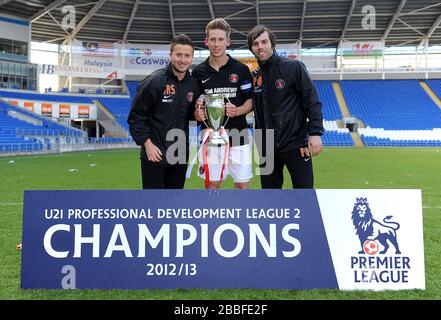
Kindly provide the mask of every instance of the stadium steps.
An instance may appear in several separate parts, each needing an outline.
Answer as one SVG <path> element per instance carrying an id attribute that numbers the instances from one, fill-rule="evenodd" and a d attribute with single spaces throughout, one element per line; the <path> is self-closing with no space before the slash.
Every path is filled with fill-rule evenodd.
<path id="1" fill-rule="evenodd" d="M 338 126 L 338 128 L 344 128 L 346 127 L 344 121 L 342 120 L 336 120 L 336 122 Z"/>
<path id="2" fill-rule="evenodd" d="M 36 126 L 42 126 L 42 121 L 37 119 L 34 117 L 27 115 L 26 114 L 22 112 L 18 112 L 12 109 L 17 107 L 10 104 L 9 103 L 9 102 L 1 98 L 0 97 L 0 102 L 4 103 L 10 106 L 9 110 L 7 112 L 8 115 L 12 117 L 26 122 L 32 124 Z"/>
<path id="3" fill-rule="evenodd" d="M 352 132 L 350 133 L 355 145 L 355 146 L 360 148 L 364 147 L 364 143 L 362 141 L 360 136 L 358 132 Z"/>
<path id="4" fill-rule="evenodd" d="M 3 112 L 6 113 L 14 119 L 18 119 L 25 122 L 33 125 L 40 128 L 34 128 L 37 130 L 31 130 L 21 134 L 36 136 L 40 135 L 39 132 L 43 132 L 41 135 L 60 135 L 58 134 L 67 135 L 72 135 L 77 137 L 82 136 L 87 136 L 87 133 L 71 126 L 57 121 L 53 118 L 47 118 L 32 111 L 30 111 L 24 108 L 10 103 L 11 102 L 0 98 L 0 106 L 1 108 L 3 103 Z"/>
<path id="5" fill-rule="evenodd" d="M 125 80 L 123 80 L 122 83 L 122 93 L 127 93 L 130 97 L 130 90 Z"/>
<path id="6" fill-rule="evenodd" d="M 109 137 L 127 137 L 127 133 L 118 123 L 115 116 L 98 100 L 93 100 L 97 107 L 97 120 L 99 124 L 105 128 L 106 136 Z"/>
<path id="7" fill-rule="evenodd" d="M 338 82 L 333 82 L 333 86 L 338 103 L 338 104 L 343 115 L 343 117 L 350 118 L 348 117 L 352 117 L 349 111 L 347 104 L 340 86 Z"/>
<path id="8" fill-rule="evenodd" d="M 440 108 L 441 108 L 441 101 L 440 99 L 430 87 L 426 82 L 420 81 L 420 84 L 425 91 L 430 97 L 436 105 Z"/>
<path id="9" fill-rule="evenodd" d="M 338 104 L 343 115 L 343 117 L 347 118 L 351 118 L 352 117 L 350 113 L 345 99 L 341 88 L 338 82 L 333 82 L 333 87 L 338 103 Z M 364 147 L 364 145 L 360 136 L 358 132 L 352 132 L 350 133 L 356 147 Z M 358 121 L 359 127 L 361 121 Z M 361 124 L 364 126 L 364 123 Z"/>
<path id="10" fill-rule="evenodd" d="M 43 124 L 43 122 L 32 117 L 26 115 L 22 113 L 17 112 L 13 110 L 8 111 L 8 115 L 12 117 L 26 122 L 32 124 L 36 126 L 42 126 Z"/>

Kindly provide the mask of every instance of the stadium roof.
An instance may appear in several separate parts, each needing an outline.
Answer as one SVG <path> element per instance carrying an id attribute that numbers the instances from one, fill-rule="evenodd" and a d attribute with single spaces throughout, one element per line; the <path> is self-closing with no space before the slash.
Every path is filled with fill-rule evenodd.
<path id="1" fill-rule="evenodd" d="M 187 33 L 198 45 L 203 48 L 204 30 L 208 21 L 216 17 L 226 18 L 232 27 L 232 47 L 238 48 L 245 45 L 247 31 L 258 23 L 264 24 L 275 31 L 279 43 L 292 43 L 302 39 L 302 47 L 335 47 L 341 39 L 354 40 L 385 40 L 387 46 L 410 44 L 420 44 L 425 39 L 430 39 L 430 44 L 441 44 L 441 1 L 427 0 L 264 0 L 94 0 L 0 0 L 0 12 L 27 19 L 32 25 L 32 40 L 60 43 L 73 37 L 80 40 L 143 43 L 169 43 L 174 34 Z M 76 14 L 76 28 L 63 30 L 61 22 L 67 13 L 61 10 L 68 5 L 74 6 Z M 366 30 L 362 26 L 363 18 L 366 22 L 366 13 L 375 8 L 375 28 Z"/>

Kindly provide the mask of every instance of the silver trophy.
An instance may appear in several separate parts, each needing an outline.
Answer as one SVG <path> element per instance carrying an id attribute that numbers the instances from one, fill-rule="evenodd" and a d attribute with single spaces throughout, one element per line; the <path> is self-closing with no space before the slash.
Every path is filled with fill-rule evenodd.
<path id="1" fill-rule="evenodd" d="M 220 129 L 225 126 L 228 121 L 229 117 L 226 116 L 225 99 L 229 102 L 228 97 L 224 94 L 210 94 L 202 96 L 205 102 L 205 111 L 207 120 L 203 123 L 209 128 L 213 130 L 210 133 L 210 139 L 208 144 L 213 146 L 224 145 L 228 143 L 222 136 L 219 132 Z"/>

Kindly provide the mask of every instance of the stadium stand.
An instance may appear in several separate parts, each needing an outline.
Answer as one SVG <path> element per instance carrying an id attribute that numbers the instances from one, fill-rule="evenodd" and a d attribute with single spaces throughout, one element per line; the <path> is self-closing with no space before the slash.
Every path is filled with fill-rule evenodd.
<path id="1" fill-rule="evenodd" d="M 75 95 L 69 94 L 63 95 L 51 93 L 42 93 L 30 92 L 15 90 L 0 90 L 0 98 L 5 98 L 22 99 L 32 101 L 62 102 L 69 103 L 84 103 L 88 104 L 93 103 L 91 97 L 80 95 Z"/>
<path id="2" fill-rule="evenodd" d="M 125 81 L 128 89 L 129 89 L 130 97 L 134 97 L 136 93 L 138 85 L 139 85 L 140 81 Z"/>
<path id="3" fill-rule="evenodd" d="M 313 82 L 316 87 L 323 105 L 323 117 L 327 120 L 340 120 L 343 116 L 338 104 L 334 91 L 332 84 L 332 81 L 317 81 L 317 80 Z"/>
<path id="4" fill-rule="evenodd" d="M 8 127 L 15 128 L 17 134 L 41 136 L 70 136 L 79 137 L 84 136 L 84 132 L 75 128 L 62 125 L 55 122 L 51 120 L 22 108 L 17 107 L 9 104 L 0 100 L 0 104 L 2 113 L 7 115 L 12 112 L 17 115 L 21 114 L 38 122 L 42 124 L 38 126 L 28 122 L 19 120 L 20 121 L 15 127 L 12 122 L 8 125 L 6 124 L 0 128 L 4 129 L 4 128 Z M 11 119 L 17 119 L 13 117 L 9 116 Z"/>
<path id="5" fill-rule="evenodd" d="M 324 120 L 324 124 L 325 132 L 322 138 L 322 141 L 325 146 L 354 146 L 354 143 L 349 132 L 348 128 L 339 128 L 336 121 L 332 121 Z"/>
<path id="6" fill-rule="evenodd" d="M 347 128 L 339 128 L 336 120 L 341 120 L 343 116 L 338 104 L 331 81 L 313 81 L 317 89 L 322 105 L 325 132 L 322 138 L 324 146 L 355 146 L 349 131 Z"/>
<path id="7" fill-rule="evenodd" d="M 68 94 L 65 89 L 63 94 L 51 92 L 41 93 L 26 91 L 5 89 L 0 91 L 0 95 L 2 118 L 1 127 L 3 136 L 7 133 L 9 138 L 7 146 L 4 138 L 1 142 L 0 154 L 30 152 L 58 152 L 61 150 L 73 151 L 75 149 L 84 150 L 95 145 L 99 145 L 99 148 L 103 148 L 105 144 L 118 147 L 129 146 L 134 146 L 133 140 L 129 137 L 127 119 L 131 104 L 131 100 L 128 96 L 98 95 Z M 122 128 L 125 133 L 122 137 L 117 136 L 95 137 L 87 138 L 87 133 L 73 127 L 62 124 L 21 107 L 15 106 L 6 102 L 10 99 L 23 100 L 38 103 L 44 102 L 57 103 L 79 104 L 81 103 L 90 105 L 98 102 L 114 115 L 117 124 Z M 25 118 L 32 119 L 33 124 L 11 117 L 11 114 L 20 115 L 25 115 Z M 29 142 L 36 142 L 36 145 L 28 146 Z M 26 142 L 26 147 L 21 146 Z M 14 142 L 11 138 L 17 138 Z M 39 122 L 39 126 L 34 124 Z M 83 146 L 74 146 L 77 144 Z"/>
<path id="8" fill-rule="evenodd" d="M 441 146 L 441 137 L 440 133 L 441 123 L 441 111 L 421 87 L 418 80 L 348 80 L 340 82 L 347 103 L 352 115 L 362 120 L 366 124 L 366 128 L 359 128 L 359 132 L 364 143 L 368 146 Z"/>
<path id="9" fill-rule="evenodd" d="M 75 128 L 58 123 L 46 117 L 44 117 L 20 107 L 17 107 L 0 100 L 0 110 L 1 114 L 0 127 L 0 134 L 3 138 L 0 141 L 0 154 L 12 154 L 34 152 L 58 152 L 60 149 L 60 145 L 66 145 L 83 144 L 88 142 L 87 133 Z M 21 93 L 28 97 L 28 93 Z M 108 143 L 112 142 L 110 138 Z M 114 142 L 120 143 L 118 140 Z M 21 98 L 23 96 L 17 95 Z"/>
<path id="10" fill-rule="evenodd" d="M 13 120 L 5 114 L 0 113 L 0 153 L 18 152 L 22 153 L 29 152 L 34 152 L 43 150 L 43 143 L 34 138 L 32 138 L 21 136 L 16 136 L 13 129 L 11 131 L 7 126 L 3 126 L 6 124 L 11 125 L 11 124 L 20 125 L 20 124 L 17 120 Z"/>
<path id="11" fill-rule="evenodd" d="M 29 133 L 31 132 L 35 134 L 38 133 L 42 134 L 47 133 L 46 128 L 29 123 L 8 115 L 8 111 L 10 110 L 10 106 L 2 101 L 0 101 L 0 153 L 19 152 L 34 152 L 43 150 L 43 143 L 29 134 L 25 136 L 24 132 Z M 18 133 L 23 131 L 23 134 Z"/>
<path id="12" fill-rule="evenodd" d="M 441 110 L 431 99 L 421 87 L 418 80 L 344 80 L 339 82 L 352 115 L 366 124 L 366 128 L 357 128 L 365 146 L 441 146 Z M 84 143 L 84 132 L 71 127 L 67 127 L 19 107 L 13 106 L 1 101 L 0 146 L 0 154 L 10 153 L 54 151 L 57 144 L 67 144 Z M 139 81 L 125 81 L 131 97 L 104 95 L 90 95 L 43 93 L 15 90 L 0 90 L 0 98 L 67 103 L 80 103 L 93 104 L 97 101 L 115 116 L 116 122 L 127 132 L 127 137 L 115 137 L 89 138 L 87 142 L 94 144 L 134 144 L 128 133 L 127 118 Z M 341 127 L 342 114 L 333 87 L 333 81 L 323 80 L 314 80 L 318 92 L 323 105 L 323 109 L 325 133 L 323 137 L 324 146 L 354 146 L 354 142 L 348 129 Z M 10 116 L 11 111 L 21 113 L 39 120 L 42 125 L 35 125 Z M 427 83 L 440 98 L 441 95 L 441 80 L 426 80 Z"/>
<path id="13" fill-rule="evenodd" d="M 128 129 L 129 131 L 127 120 L 131 105 L 132 99 L 126 98 L 100 98 L 96 100 L 98 100 L 101 104 L 105 106 L 107 110 L 111 112 L 115 117 L 119 125 L 126 130 L 128 135 Z"/>
<path id="14" fill-rule="evenodd" d="M 430 87 L 438 97 L 440 100 L 441 98 L 441 79 L 430 79 L 425 81 Z"/>

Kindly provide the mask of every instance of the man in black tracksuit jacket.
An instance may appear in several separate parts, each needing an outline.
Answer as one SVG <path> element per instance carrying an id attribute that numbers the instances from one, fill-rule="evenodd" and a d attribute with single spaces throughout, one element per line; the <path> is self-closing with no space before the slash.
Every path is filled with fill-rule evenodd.
<path id="1" fill-rule="evenodd" d="M 188 70 L 192 62 L 194 47 L 190 39 L 184 35 L 178 35 L 172 40 L 170 52 L 170 62 L 166 68 L 155 71 L 142 81 L 134 98 L 128 119 L 130 133 L 137 144 L 141 146 L 140 154 L 143 189 L 180 189 L 184 187 L 189 151 L 189 120 L 193 118 L 195 101 L 200 94 L 199 84 L 196 78 L 192 77 Z"/>
<path id="2" fill-rule="evenodd" d="M 323 125 L 322 106 L 315 88 L 303 63 L 299 61 L 285 59 L 278 56 L 275 51 L 276 39 L 272 31 L 262 25 L 258 25 L 248 33 L 248 44 L 249 48 L 258 60 L 259 67 L 253 74 L 253 102 L 255 121 L 255 128 L 262 130 L 262 144 L 259 149 L 261 158 L 267 156 L 268 144 L 274 143 L 274 169 L 271 174 L 261 175 L 262 188 L 281 188 L 283 184 L 283 169 L 286 164 L 290 174 L 292 182 L 294 188 L 313 188 L 314 181 L 311 156 L 319 155 L 323 147 L 321 137 L 324 131 Z M 266 131 L 274 129 L 274 141 L 265 141 Z"/>

